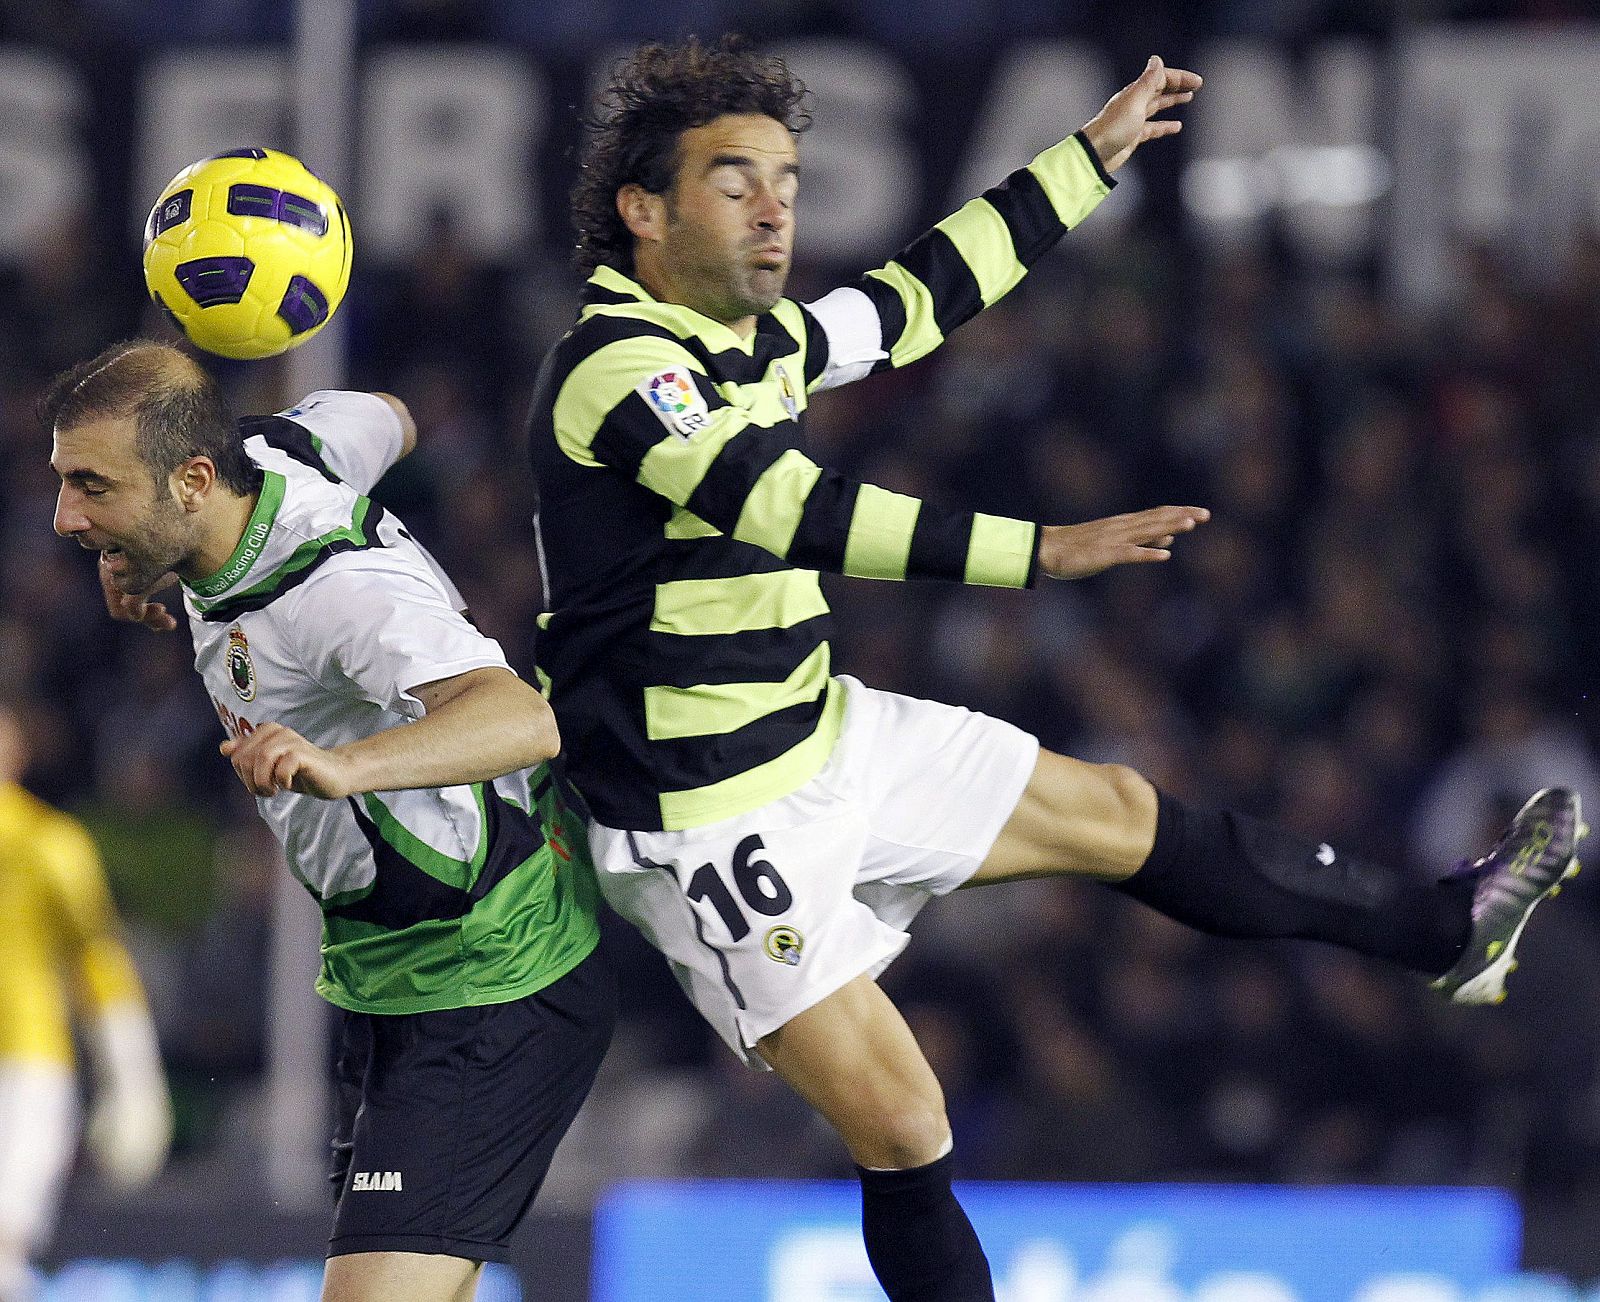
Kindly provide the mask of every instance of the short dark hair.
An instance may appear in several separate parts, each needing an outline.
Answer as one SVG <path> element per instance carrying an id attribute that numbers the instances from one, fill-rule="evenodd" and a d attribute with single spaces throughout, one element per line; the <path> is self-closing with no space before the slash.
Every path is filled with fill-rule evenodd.
<path id="1" fill-rule="evenodd" d="M 655 195 L 667 192 L 676 177 L 681 133 L 727 114 L 764 114 L 798 135 L 811 125 L 805 86 L 778 56 L 755 53 L 741 36 L 726 36 L 710 47 L 693 38 L 678 46 L 645 45 L 613 69 L 611 81 L 584 122 L 587 138 L 581 153 L 579 178 L 571 194 L 572 218 L 577 231 L 576 261 L 586 276 L 601 264 L 631 272 L 633 264 L 633 238 L 617 211 L 616 196 L 621 187 L 634 182 Z"/>
<path id="2" fill-rule="evenodd" d="M 258 489 L 262 473 L 245 451 L 241 434 L 218 384 L 198 363 L 170 345 L 147 339 L 132 339 L 117 343 L 54 378 L 37 406 L 46 428 L 69 430 L 92 420 L 133 416 L 135 423 L 135 451 L 158 485 L 190 457 L 205 455 L 216 465 L 219 479 L 230 491 L 242 496 Z"/>

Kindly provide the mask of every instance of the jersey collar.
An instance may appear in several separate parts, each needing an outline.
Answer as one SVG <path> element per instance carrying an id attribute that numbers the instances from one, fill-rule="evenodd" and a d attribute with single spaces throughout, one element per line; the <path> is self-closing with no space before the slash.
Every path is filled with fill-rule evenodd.
<path id="1" fill-rule="evenodd" d="M 651 306 L 650 319 L 659 313 L 663 323 L 681 335 L 687 331 L 699 336 L 719 352 L 733 347 L 749 356 L 753 354 L 755 342 L 772 313 L 763 313 L 757 317 L 756 328 L 747 339 L 742 337 L 725 324 L 682 304 L 657 300 L 642 284 L 613 267 L 602 265 L 595 269 L 586 283 L 582 298 L 586 310 L 637 303 Z M 587 311 L 580 315 L 580 321 L 590 315 Z"/>
<path id="2" fill-rule="evenodd" d="M 599 265 L 586 282 L 583 297 L 585 303 L 598 304 L 612 304 L 631 301 L 646 302 L 656 301 L 642 285 L 620 271 L 607 265 Z"/>
<path id="3" fill-rule="evenodd" d="M 256 505 L 232 554 L 220 569 L 208 577 L 186 585 L 198 598 L 215 599 L 246 579 L 265 550 L 265 546 L 284 499 L 286 484 L 284 476 L 271 470 L 263 470 L 263 481 Z"/>

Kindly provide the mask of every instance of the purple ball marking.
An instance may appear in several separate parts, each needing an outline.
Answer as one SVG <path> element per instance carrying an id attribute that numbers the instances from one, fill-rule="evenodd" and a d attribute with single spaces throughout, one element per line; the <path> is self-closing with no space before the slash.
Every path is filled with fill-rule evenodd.
<path id="1" fill-rule="evenodd" d="M 250 183 L 236 183 L 229 188 L 227 210 L 230 214 L 265 218 L 306 230 L 319 237 L 328 230 L 327 216 L 315 202 L 290 192 Z"/>
<path id="2" fill-rule="evenodd" d="M 179 264 L 175 270 L 175 278 L 190 297 L 202 308 L 242 301 L 254 270 L 254 263 L 246 257 L 220 256 L 196 259 Z"/>
<path id="3" fill-rule="evenodd" d="M 290 281 L 278 309 L 278 315 L 289 325 L 292 334 L 298 335 L 315 328 L 328 318 L 329 310 L 327 298 L 318 287 L 304 276 L 296 275 Z"/>

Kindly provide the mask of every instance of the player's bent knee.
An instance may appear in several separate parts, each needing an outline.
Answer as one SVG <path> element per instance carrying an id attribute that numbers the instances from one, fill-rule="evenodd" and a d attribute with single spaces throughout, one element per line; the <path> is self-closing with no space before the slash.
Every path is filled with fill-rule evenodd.
<path id="1" fill-rule="evenodd" d="M 1143 825 L 1153 813 L 1154 791 L 1152 784 L 1142 775 L 1129 766 L 1112 763 L 1095 766 L 1106 788 L 1111 821 L 1124 828 Z"/>
<path id="2" fill-rule="evenodd" d="M 1040 876 L 1079 875 L 1118 880 L 1131 874 L 1144 862 L 1153 843 L 1157 802 L 1155 788 L 1135 770 L 1122 764 L 1093 764 L 1050 752 L 1043 752 L 1024 796 L 970 885 Z"/>
<path id="3" fill-rule="evenodd" d="M 1094 766 L 1098 789 L 1091 808 L 1092 827 L 1084 839 L 1092 856 L 1096 875 L 1115 880 L 1129 876 L 1143 864 L 1153 844 L 1156 824 L 1157 797 L 1153 784 L 1131 767 L 1114 763 Z"/>
<path id="4" fill-rule="evenodd" d="M 878 1169 L 908 1169 L 925 1165 L 937 1159 L 951 1144 L 951 1130 L 943 1106 L 933 1106 L 917 1101 L 880 1109 L 875 1117 L 867 1119 L 856 1134 L 844 1136 L 853 1158 L 861 1166 Z"/>

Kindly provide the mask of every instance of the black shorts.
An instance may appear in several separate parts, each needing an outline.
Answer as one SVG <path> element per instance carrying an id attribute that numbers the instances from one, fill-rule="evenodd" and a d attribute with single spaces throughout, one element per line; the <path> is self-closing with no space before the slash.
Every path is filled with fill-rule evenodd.
<path id="1" fill-rule="evenodd" d="M 597 952 L 548 987 L 512 1002 L 406 1015 L 345 1013 L 336 1073 L 337 1107 L 331 1178 L 337 1199 L 328 1255 L 389 1251 L 441 1254 L 483 1261 L 507 1261 L 509 1240 L 540 1188 L 553 1156 L 593 1083 L 616 1021 L 615 977 Z"/>

